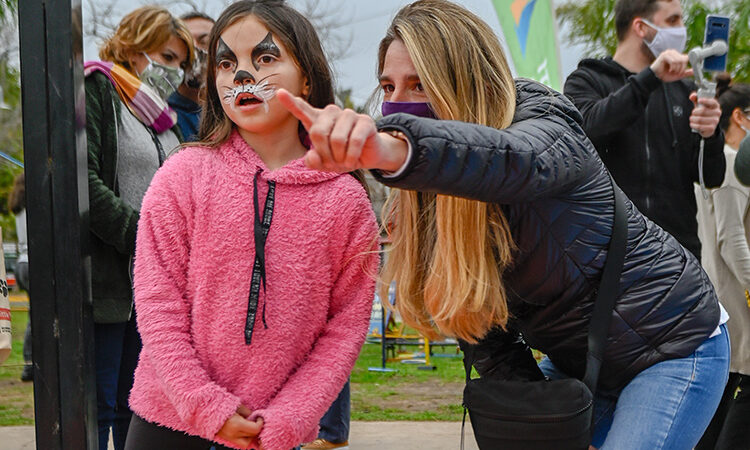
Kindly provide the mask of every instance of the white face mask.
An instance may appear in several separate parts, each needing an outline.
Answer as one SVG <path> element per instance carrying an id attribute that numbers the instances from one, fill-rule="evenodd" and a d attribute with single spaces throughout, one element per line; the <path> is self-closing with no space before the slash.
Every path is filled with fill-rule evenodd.
<path id="1" fill-rule="evenodd" d="M 674 27 L 662 28 L 657 26 L 645 19 L 640 19 L 645 23 L 657 31 L 656 35 L 651 42 L 644 42 L 655 57 L 657 57 L 666 50 L 673 49 L 681 53 L 684 52 L 687 40 L 687 34 L 686 27 Z"/>

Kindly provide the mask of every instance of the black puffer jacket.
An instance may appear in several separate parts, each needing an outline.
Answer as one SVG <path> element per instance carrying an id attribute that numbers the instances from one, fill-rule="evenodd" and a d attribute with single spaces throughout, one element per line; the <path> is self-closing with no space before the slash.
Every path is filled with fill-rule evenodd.
<path id="1" fill-rule="evenodd" d="M 402 130 L 412 142 L 413 152 L 405 171 L 395 178 L 375 177 L 389 186 L 457 196 L 502 204 L 518 248 L 513 268 L 505 274 L 510 310 L 514 318 L 509 324 L 510 333 L 492 331 L 477 347 L 477 368 L 482 375 L 517 376 L 510 365 L 527 367 L 517 353 L 525 351 L 514 337 L 519 331 L 529 345 L 546 353 L 559 368 L 574 376 L 583 377 L 589 322 L 612 231 L 614 215 L 614 196 L 610 178 L 595 149 L 582 130 L 580 114 L 565 97 L 529 80 L 518 80 L 517 85 L 518 101 L 513 125 L 504 130 L 457 122 L 423 119 L 398 113 L 379 120 L 380 130 Z M 599 385 L 605 388 L 620 388 L 641 371 L 655 363 L 689 354 L 718 327 L 719 305 L 710 282 L 693 255 L 686 251 L 675 239 L 645 217 L 628 201 L 628 240 L 619 296 L 613 315 Z"/>

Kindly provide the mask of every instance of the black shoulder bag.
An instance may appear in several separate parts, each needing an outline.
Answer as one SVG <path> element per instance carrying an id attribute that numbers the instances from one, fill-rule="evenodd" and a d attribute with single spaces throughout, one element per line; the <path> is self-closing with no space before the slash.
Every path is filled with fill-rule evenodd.
<path id="1" fill-rule="evenodd" d="M 586 372 L 583 381 L 574 378 L 548 381 L 510 381 L 486 378 L 471 379 L 470 374 L 474 357 L 472 348 L 464 354 L 464 365 L 466 373 L 466 384 L 463 396 L 464 424 L 467 408 L 476 440 L 480 449 L 525 450 L 547 449 L 564 450 L 588 449 L 592 435 L 593 400 L 613 309 L 619 288 L 619 282 L 624 260 L 627 235 L 627 221 L 624 196 L 612 181 L 615 194 L 615 217 L 612 237 L 608 247 L 608 256 L 604 268 L 589 328 Z M 461 448 L 463 449 L 463 430 L 462 426 Z"/>

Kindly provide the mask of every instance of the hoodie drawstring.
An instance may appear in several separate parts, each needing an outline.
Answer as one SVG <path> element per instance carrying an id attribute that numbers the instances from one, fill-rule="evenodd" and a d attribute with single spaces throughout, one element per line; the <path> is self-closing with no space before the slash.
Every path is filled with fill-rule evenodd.
<path id="1" fill-rule="evenodd" d="M 266 290 L 265 251 L 265 244 L 269 232 L 273 214 L 275 191 L 275 181 L 268 181 L 269 187 L 262 219 L 260 218 L 258 195 L 257 182 L 262 170 L 259 170 L 255 175 L 253 181 L 253 195 L 255 215 L 254 220 L 254 225 L 255 257 L 253 268 L 246 321 L 244 333 L 245 337 L 245 344 L 250 345 L 252 337 L 255 319 L 258 305 L 261 283 L 265 294 Z M 262 320 L 265 328 L 268 328 L 265 318 L 265 300 L 262 311 Z"/>

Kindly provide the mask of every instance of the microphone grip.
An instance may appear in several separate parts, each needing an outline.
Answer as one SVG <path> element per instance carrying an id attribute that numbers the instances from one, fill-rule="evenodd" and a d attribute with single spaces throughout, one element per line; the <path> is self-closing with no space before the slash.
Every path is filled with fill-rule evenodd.
<path id="1" fill-rule="evenodd" d="M 717 84 L 713 82 L 704 81 L 698 88 L 697 93 L 698 98 L 715 98 L 716 94 L 716 90 Z"/>
<path id="2" fill-rule="evenodd" d="M 700 83 L 697 92 L 697 98 L 715 98 L 716 94 L 716 90 L 717 84 L 714 82 L 704 81 Z M 691 130 L 695 133 L 699 133 L 699 131 L 695 129 Z"/>

